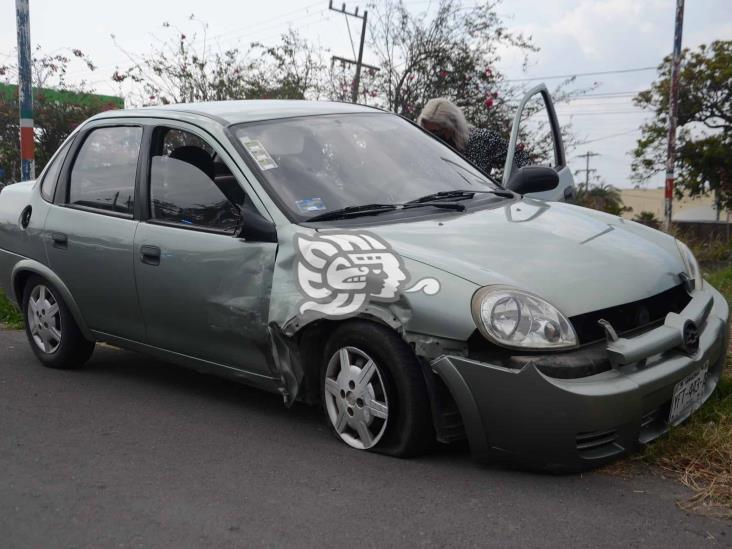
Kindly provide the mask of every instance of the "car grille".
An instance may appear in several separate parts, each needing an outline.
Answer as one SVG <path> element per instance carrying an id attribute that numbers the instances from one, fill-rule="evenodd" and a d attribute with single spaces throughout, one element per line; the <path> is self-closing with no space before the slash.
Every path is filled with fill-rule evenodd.
<path id="1" fill-rule="evenodd" d="M 654 296 L 641 300 L 575 316 L 570 319 L 575 329 L 581 345 L 598 341 L 605 338 L 604 329 L 598 324 L 599 320 L 603 319 L 609 322 L 618 334 L 654 328 L 663 321 L 669 312 L 679 313 L 684 309 L 691 299 L 683 284 L 681 284 Z"/>

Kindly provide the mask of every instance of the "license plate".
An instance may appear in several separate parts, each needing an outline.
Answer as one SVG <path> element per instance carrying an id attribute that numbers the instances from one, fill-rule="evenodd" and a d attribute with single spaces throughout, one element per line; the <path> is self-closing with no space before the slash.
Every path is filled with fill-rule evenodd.
<path id="1" fill-rule="evenodd" d="M 669 424 L 674 425 L 686 418 L 689 414 L 695 410 L 701 405 L 705 389 L 705 385 L 708 368 L 707 363 L 701 369 L 691 374 L 676 384 L 674 389 L 669 419 Z"/>

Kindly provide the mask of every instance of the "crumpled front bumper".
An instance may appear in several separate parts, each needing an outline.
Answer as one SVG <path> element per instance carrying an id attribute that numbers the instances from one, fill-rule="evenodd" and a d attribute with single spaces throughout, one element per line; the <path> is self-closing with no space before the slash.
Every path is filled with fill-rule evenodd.
<path id="1" fill-rule="evenodd" d="M 576 379 L 559 379 L 549 377 L 530 364 L 519 370 L 454 356 L 441 356 L 431 363 L 432 369 L 446 384 L 459 408 L 473 455 L 479 459 L 505 459 L 525 466 L 550 470 L 575 470 L 601 465 L 654 439 L 669 429 L 668 417 L 675 384 L 705 365 L 708 369 L 703 401 L 707 400 L 717 386 L 725 364 L 729 333 L 729 307 L 723 296 L 706 284 L 679 315 L 669 314 L 663 325 L 636 338 L 621 339 L 608 345 L 608 355 L 614 367 L 608 371 Z M 696 320 L 699 330 L 699 348 L 692 354 L 683 350 L 677 332 L 687 320 Z"/>

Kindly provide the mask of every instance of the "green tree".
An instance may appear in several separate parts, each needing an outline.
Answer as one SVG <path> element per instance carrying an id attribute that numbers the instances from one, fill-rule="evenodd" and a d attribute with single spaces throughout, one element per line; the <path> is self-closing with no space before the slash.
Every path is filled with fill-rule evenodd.
<path id="1" fill-rule="evenodd" d="M 636 214 L 633 218 L 634 221 L 650 224 L 657 224 L 661 221 L 656 217 L 654 212 L 648 211 L 641 211 L 640 213 Z"/>
<path id="2" fill-rule="evenodd" d="M 117 106 L 104 98 L 93 95 L 93 89 L 83 80 L 71 84 L 69 74 L 91 73 L 97 69 L 92 61 L 80 50 L 74 48 L 67 53 L 46 54 L 37 46 L 32 57 L 32 72 L 33 76 L 36 174 L 40 172 L 64 139 L 84 120 L 97 113 Z M 12 93 L 0 94 L 0 165 L 5 171 L 4 181 L 9 182 L 20 180 L 19 122 L 18 90 Z M 0 78 L 4 84 L 16 84 L 18 71 L 16 64 L 0 66 Z"/>
<path id="3" fill-rule="evenodd" d="M 708 45 L 702 45 L 695 51 L 683 50 L 681 67 L 678 112 L 678 134 L 676 156 L 677 195 L 683 192 L 691 196 L 714 192 L 722 205 L 728 208 L 732 207 L 732 41 L 715 41 Z M 658 69 L 658 78 L 649 89 L 638 94 L 634 100 L 636 105 L 655 113 L 655 118 L 642 126 L 643 133 L 633 152 L 633 166 L 634 178 L 638 181 L 644 181 L 654 175 L 665 171 L 670 84 L 671 58 L 667 56 Z"/>
<path id="4" fill-rule="evenodd" d="M 497 9 L 501 1 L 483 1 L 469 8 L 456 0 L 439 0 L 430 12 L 412 12 L 408 2 L 401 0 L 386 0 L 370 6 L 369 47 L 376 55 L 380 70 L 361 86 L 360 99 L 395 112 L 414 120 L 428 100 L 435 97 L 447 97 L 462 109 L 469 123 L 477 127 L 488 128 L 508 137 L 515 114 L 516 104 L 527 91 L 527 85 L 509 82 L 497 68 L 501 49 L 512 48 L 523 54 L 525 67 L 529 56 L 539 49 L 528 36 L 508 29 Z M 520 127 L 520 144 L 532 162 L 542 162 L 552 155 L 552 136 L 543 101 L 534 98 L 524 110 Z M 555 102 L 561 102 L 593 88 L 566 91 L 574 79 L 570 78 L 559 84 L 552 94 Z M 565 147 L 570 150 L 576 141 L 568 124 L 561 128 Z M 350 93 L 350 86 L 343 86 L 343 91 Z"/>
<path id="5" fill-rule="evenodd" d="M 402 0 L 386 0 L 369 5 L 368 49 L 376 58 L 376 68 L 367 67 L 362 71 L 358 97 L 360 102 L 375 105 L 413 119 L 431 97 L 448 97 L 462 108 L 471 124 L 496 130 L 507 136 L 515 113 L 516 101 L 523 95 L 524 87 L 508 83 L 496 67 L 500 49 L 507 46 L 517 48 L 527 55 L 537 50 L 528 37 L 509 31 L 496 10 L 497 1 L 485 0 L 468 9 L 456 0 L 439 0 L 429 13 L 412 12 Z M 328 67 L 323 61 L 327 51 L 310 43 L 290 29 L 272 46 L 256 43 L 225 49 L 207 36 L 207 25 L 190 16 L 186 28 L 200 24 L 192 33 L 167 23 L 163 25 L 166 36 L 160 37 L 150 51 L 141 55 L 130 53 L 118 45 L 131 61 L 129 68 L 114 72 L 113 79 L 120 83 L 132 83 L 136 94 L 133 103 L 152 104 L 234 99 L 270 98 L 350 100 L 355 75 L 353 66 L 335 61 Z M 551 138 L 548 124 L 532 123 L 522 127 L 523 143 L 531 157 L 545 157 L 550 150 Z M 533 102 L 526 114 L 540 113 L 544 106 Z M 560 84 L 555 97 L 560 100 L 568 97 Z M 563 128 L 565 144 L 571 145 L 572 140 L 567 128 Z"/>
<path id="6" fill-rule="evenodd" d="M 499 58 L 498 49 L 502 46 L 511 46 L 529 53 L 538 49 L 530 39 L 519 33 L 509 32 L 496 11 L 496 2 L 484 2 L 468 9 L 456 0 L 439 0 L 433 14 L 411 12 L 402 0 L 388 0 L 372 6 L 369 44 L 376 55 L 380 69 L 375 78 L 375 102 L 387 109 L 413 119 L 431 97 L 448 97 L 462 108 L 470 122 L 480 127 L 488 127 L 507 132 L 513 117 L 508 99 L 512 92 L 495 66 Z M 367 98 L 366 90 L 361 90 L 361 97 Z"/>
<path id="7" fill-rule="evenodd" d="M 247 97 L 289 99 L 319 99 L 326 90 L 326 67 L 323 60 L 324 51 L 303 38 L 292 28 L 280 36 L 280 41 L 272 47 L 256 42 L 251 45 L 251 53 L 258 60 L 251 65 L 247 80 Z"/>
<path id="8" fill-rule="evenodd" d="M 611 185 L 601 183 L 588 189 L 583 186 L 579 188 L 577 192 L 576 203 L 581 206 L 601 211 L 615 215 L 619 215 L 626 211 L 630 211 L 630 208 L 624 206 L 619 190 Z"/>
<path id="9" fill-rule="evenodd" d="M 120 84 L 130 81 L 133 85 L 132 102 L 145 105 L 264 98 L 289 99 L 317 98 L 324 88 L 325 69 L 321 50 L 313 46 L 292 29 L 281 35 L 279 42 L 270 47 L 256 42 L 248 45 L 246 51 L 236 47 L 222 49 L 207 38 L 207 25 L 191 15 L 187 20 L 199 24 L 202 30 L 189 33 L 166 22 L 162 25 L 168 35 L 157 39 L 157 44 L 148 53 L 136 54 L 128 51 L 115 41 L 118 47 L 132 62 L 125 70 L 116 70 L 111 79 Z"/>

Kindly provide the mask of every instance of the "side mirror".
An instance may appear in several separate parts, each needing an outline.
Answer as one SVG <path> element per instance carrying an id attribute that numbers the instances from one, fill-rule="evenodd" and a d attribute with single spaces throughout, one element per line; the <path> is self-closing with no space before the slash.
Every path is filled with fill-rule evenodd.
<path id="1" fill-rule="evenodd" d="M 541 166 L 525 166 L 516 171 L 511 177 L 506 185 L 508 189 L 522 195 L 532 193 L 536 193 L 551 190 L 557 187 L 559 183 L 559 177 L 556 171 L 552 168 Z"/>
<path id="2" fill-rule="evenodd" d="M 275 225 L 270 221 L 266 219 L 254 208 L 245 206 L 240 208 L 242 218 L 238 237 L 248 241 L 277 243 L 277 233 Z"/>

